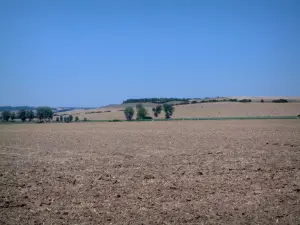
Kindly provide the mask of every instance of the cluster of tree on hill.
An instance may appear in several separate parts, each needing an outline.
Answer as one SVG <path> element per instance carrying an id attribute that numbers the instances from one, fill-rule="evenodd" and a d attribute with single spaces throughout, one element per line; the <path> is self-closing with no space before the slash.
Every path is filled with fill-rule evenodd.
<path id="1" fill-rule="evenodd" d="M 168 119 L 172 116 L 175 110 L 175 108 L 173 105 L 165 103 L 166 104 L 160 105 L 155 106 L 157 107 L 152 108 L 152 111 L 155 117 L 158 117 L 160 113 L 161 113 L 163 109 L 165 113 L 165 118 Z M 147 110 L 142 104 L 137 104 L 136 107 L 136 120 L 141 120 L 152 119 Z M 127 120 L 132 120 L 135 113 L 135 111 L 133 107 L 126 107 L 124 111 L 124 114 Z"/>
<path id="2" fill-rule="evenodd" d="M 128 99 L 124 101 L 123 100 L 123 104 L 128 103 L 155 103 L 162 104 L 173 101 L 189 101 L 189 99 L 187 98 L 141 98 L 137 99 Z"/>

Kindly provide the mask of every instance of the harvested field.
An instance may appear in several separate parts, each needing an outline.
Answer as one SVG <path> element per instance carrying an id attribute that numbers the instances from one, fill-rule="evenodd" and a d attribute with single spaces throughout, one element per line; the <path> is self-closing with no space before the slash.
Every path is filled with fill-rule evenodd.
<path id="1" fill-rule="evenodd" d="M 295 116 L 300 114 L 300 103 L 243 103 L 225 102 L 220 103 L 204 103 L 185 105 L 176 106 L 173 118 L 203 117 L 234 117 L 241 116 L 239 117 L 256 116 Z M 77 110 L 68 113 L 73 115 L 78 116 L 82 119 L 85 117 L 91 120 L 104 120 L 121 119 L 125 119 L 124 112 L 119 110 L 125 109 L 120 104 L 119 108 L 104 108 L 92 110 Z M 150 115 L 153 116 L 151 107 L 146 107 Z M 108 110 L 112 112 L 98 113 L 94 113 L 90 114 L 90 112 L 95 112 L 104 111 Z M 164 118 L 164 113 L 160 114 L 160 118 Z"/>
<path id="2" fill-rule="evenodd" d="M 0 125 L 0 224 L 142 224 L 300 224 L 300 120 L 273 120 L 271 121 L 185 121 L 126 123 L 43 124 Z"/>

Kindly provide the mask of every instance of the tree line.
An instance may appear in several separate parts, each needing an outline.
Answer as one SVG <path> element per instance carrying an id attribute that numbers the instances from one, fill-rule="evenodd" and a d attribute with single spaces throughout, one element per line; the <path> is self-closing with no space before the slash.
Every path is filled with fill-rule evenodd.
<path id="1" fill-rule="evenodd" d="M 162 104 L 173 101 L 189 101 L 189 99 L 187 98 L 140 98 L 136 99 L 128 99 L 124 101 L 123 100 L 123 104 L 128 103 L 155 103 Z"/>
<path id="2" fill-rule="evenodd" d="M 161 114 L 162 110 L 164 111 L 166 120 L 167 119 L 170 119 L 172 116 L 175 110 L 175 108 L 173 105 L 165 103 L 166 104 L 160 105 L 155 106 L 157 107 L 152 108 L 152 111 L 155 117 L 157 117 Z M 136 107 L 136 119 L 139 120 L 152 119 L 147 110 L 142 104 L 137 104 Z M 126 120 L 132 120 L 135 113 L 135 111 L 133 107 L 126 107 L 124 111 L 124 114 L 126 118 Z"/>
<path id="3" fill-rule="evenodd" d="M 34 118 L 36 118 L 40 121 L 51 120 L 53 119 L 53 112 L 51 108 L 49 107 L 39 107 L 36 109 L 36 113 L 33 112 L 33 110 L 27 110 L 24 108 L 23 108 L 16 112 L 18 113 L 8 111 L 8 110 L 3 111 L 1 115 L 1 119 L 4 121 L 9 121 L 9 120 L 13 121 L 17 118 L 21 119 L 21 121 L 25 122 L 27 119 L 30 123 Z"/>

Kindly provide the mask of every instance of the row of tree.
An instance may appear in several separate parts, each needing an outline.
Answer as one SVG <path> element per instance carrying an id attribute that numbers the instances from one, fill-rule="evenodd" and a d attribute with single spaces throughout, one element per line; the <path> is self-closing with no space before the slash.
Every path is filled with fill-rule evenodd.
<path id="1" fill-rule="evenodd" d="M 3 121 L 9 121 L 9 120 L 13 121 L 17 118 L 21 119 L 21 121 L 25 122 L 27 119 L 30 123 L 34 118 L 38 118 L 39 121 L 52 120 L 53 118 L 53 112 L 51 108 L 49 107 L 37 107 L 35 115 L 34 112 L 32 110 L 20 109 L 17 113 L 8 111 L 3 111 L 1 116 Z"/>
<path id="2" fill-rule="evenodd" d="M 56 122 L 63 122 L 68 123 L 73 121 L 73 116 L 71 115 L 63 117 L 61 114 L 58 118 L 58 115 L 56 118 Z M 75 122 L 78 122 L 79 121 L 79 117 L 77 115 L 75 118 Z"/>
<path id="3" fill-rule="evenodd" d="M 175 108 L 173 105 L 165 103 L 162 107 L 162 105 L 157 105 L 156 107 L 152 108 L 152 111 L 155 117 L 158 117 L 162 111 L 163 109 L 165 113 L 165 118 L 168 119 L 172 116 L 175 110 Z M 137 114 L 136 119 L 139 120 L 148 119 L 152 119 L 152 117 L 148 116 L 148 112 L 146 108 L 141 104 L 137 104 L 136 107 Z M 124 111 L 125 116 L 127 120 L 132 120 L 135 113 L 134 108 L 132 107 L 126 107 Z"/>
<path id="4" fill-rule="evenodd" d="M 27 121 L 32 121 L 35 117 L 34 112 L 32 110 L 28 110 L 22 109 L 17 112 L 17 116 L 15 112 L 5 111 L 2 112 L 1 119 L 4 121 L 9 121 L 9 120 L 13 121 L 17 118 L 21 119 L 22 121 L 26 121 L 27 118 L 29 120 Z"/>

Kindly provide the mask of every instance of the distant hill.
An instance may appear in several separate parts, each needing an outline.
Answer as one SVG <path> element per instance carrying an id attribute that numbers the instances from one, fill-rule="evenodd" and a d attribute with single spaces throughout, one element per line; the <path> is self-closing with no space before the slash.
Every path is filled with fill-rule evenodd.
<path id="1" fill-rule="evenodd" d="M 0 106 L 0 112 L 3 111 L 17 111 L 21 109 L 30 110 L 36 111 L 35 110 L 39 107 L 25 106 Z M 83 110 L 93 109 L 97 107 L 56 107 L 58 108 L 52 107 L 51 109 L 55 112 L 63 112 L 70 111 L 78 109 L 85 109 Z"/>
<path id="2" fill-rule="evenodd" d="M 26 106 L 0 106 L 0 111 L 17 111 L 21 109 L 30 110 L 36 110 L 36 107 Z"/>

